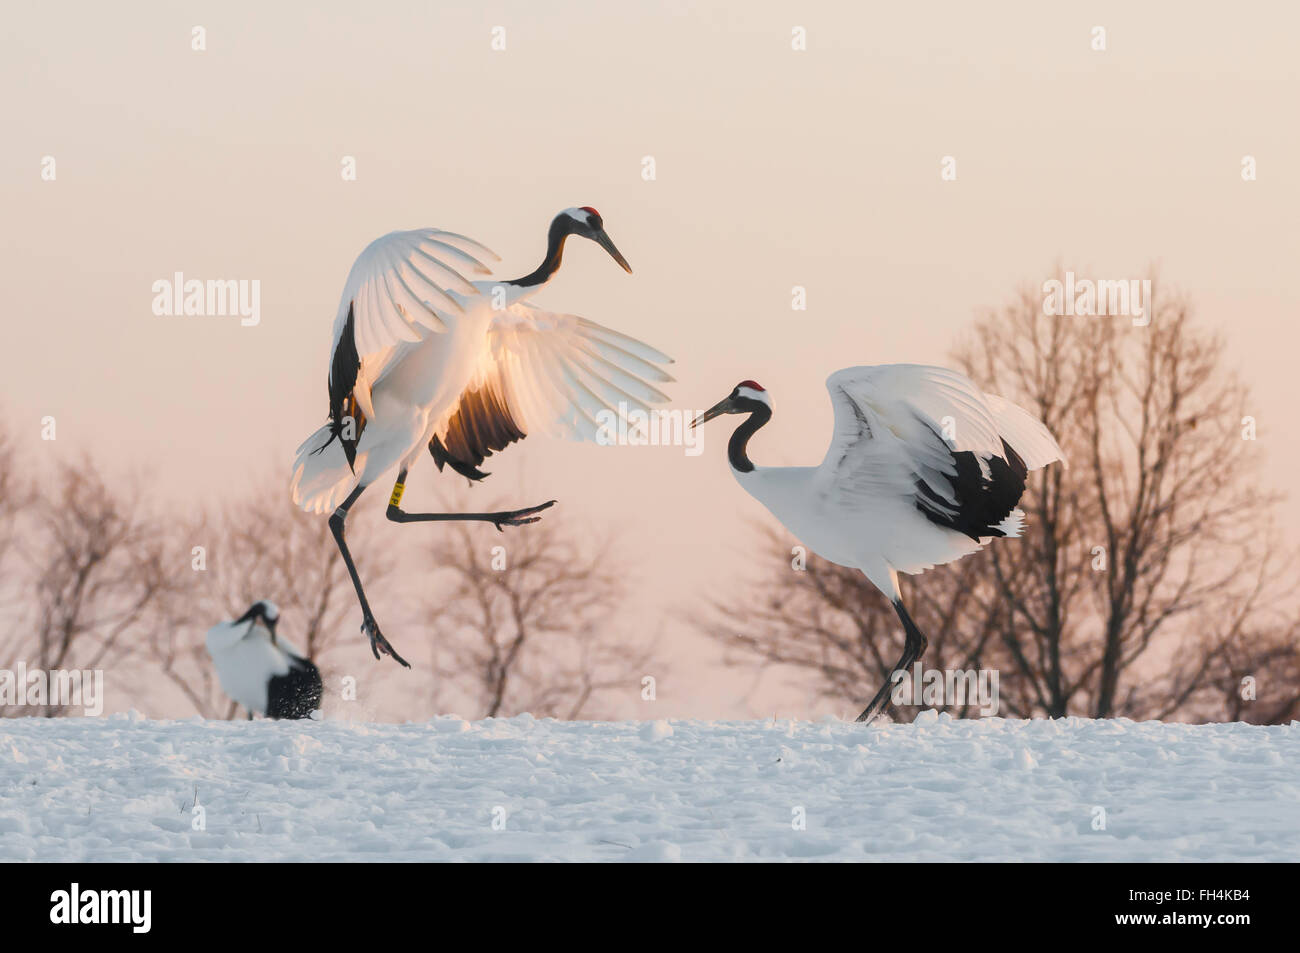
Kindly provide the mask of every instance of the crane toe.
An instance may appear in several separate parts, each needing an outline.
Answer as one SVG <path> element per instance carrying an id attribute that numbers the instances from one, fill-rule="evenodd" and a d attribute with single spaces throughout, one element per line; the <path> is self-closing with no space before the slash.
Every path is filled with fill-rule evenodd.
<path id="1" fill-rule="evenodd" d="M 367 616 L 362 623 L 361 630 L 368 638 L 373 655 L 377 660 L 381 659 L 381 654 L 389 656 L 404 667 L 409 669 L 412 665 L 399 655 L 383 635 L 373 617 Z"/>
<path id="2" fill-rule="evenodd" d="M 517 510 L 499 513 L 493 523 L 499 531 L 503 531 L 504 526 L 518 526 L 538 522 L 542 517 L 535 515 L 553 506 L 557 501 L 551 500 L 542 504 Z"/>

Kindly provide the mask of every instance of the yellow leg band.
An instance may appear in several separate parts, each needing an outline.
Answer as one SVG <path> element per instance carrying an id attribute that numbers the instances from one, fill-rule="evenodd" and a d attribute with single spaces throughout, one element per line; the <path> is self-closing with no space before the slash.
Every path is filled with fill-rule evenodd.
<path id="1" fill-rule="evenodd" d="M 388 505 L 391 507 L 399 507 L 404 491 L 404 483 L 398 482 L 394 487 Z"/>

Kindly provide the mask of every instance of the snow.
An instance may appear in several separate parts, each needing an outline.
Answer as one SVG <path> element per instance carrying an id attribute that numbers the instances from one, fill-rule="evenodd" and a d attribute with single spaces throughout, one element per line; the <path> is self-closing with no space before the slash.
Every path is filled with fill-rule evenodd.
<path id="1" fill-rule="evenodd" d="M 0 720 L 0 860 L 85 861 L 586 860 L 673 861 L 762 860 L 1294 860 L 1300 856 L 1300 722 L 1284 727 L 1206 726 L 1083 720 L 956 720 L 929 712 L 907 725 L 783 721 L 563 722 L 522 717 L 472 722 L 449 716 L 422 723 L 152 721 L 133 714 L 101 718 Z"/>

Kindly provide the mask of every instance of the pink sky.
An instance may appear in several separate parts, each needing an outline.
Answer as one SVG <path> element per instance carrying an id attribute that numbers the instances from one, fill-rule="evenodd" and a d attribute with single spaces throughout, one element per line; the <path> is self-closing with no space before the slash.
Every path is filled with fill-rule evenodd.
<path id="1" fill-rule="evenodd" d="M 1294 421 L 1300 146 L 1295 7 L 1282 4 L 1198 11 L 1185 4 L 1007 5 L 996 15 L 972 5 L 499 3 L 460 11 L 422 2 L 278 9 L 250 2 L 134 5 L 32 4 L 12 8 L 0 49 L 4 145 L 0 152 L 0 246 L 7 278 L 5 409 L 31 460 L 92 450 L 103 460 L 149 473 L 166 498 L 218 500 L 274 465 L 287 471 L 294 447 L 323 420 L 330 325 L 349 264 L 367 242 L 390 229 L 437 226 L 468 233 L 499 252 L 507 278 L 536 266 L 550 217 L 564 206 L 594 205 L 636 272 L 629 278 L 593 245 L 572 246 L 559 276 L 535 301 L 625 330 L 674 355 L 678 406 L 707 408 L 742 378 L 756 378 L 775 396 L 776 417 L 750 449 L 759 464 L 818 463 L 832 420 L 823 379 L 845 364 L 942 361 L 978 308 L 997 305 L 1059 261 L 1097 277 L 1138 277 L 1151 263 L 1228 337 L 1230 357 L 1253 387 L 1266 479 L 1286 490 L 1300 464 Z M 764 571 L 749 525 L 763 514 L 727 473 L 721 426 L 694 458 L 675 448 L 614 449 L 531 440 L 494 461 L 498 493 L 521 487 L 519 504 L 558 497 L 554 518 L 618 531 L 624 555 L 637 567 L 624 625 L 642 631 L 661 614 L 676 675 L 655 716 L 853 713 L 864 699 L 818 706 L 772 679 L 746 700 L 749 679 L 712 670 L 713 648 L 677 621 L 704 597 Z M 158 318 L 151 313 L 152 282 L 181 270 L 191 277 L 261 280 L 261 325 L 247 329 L 235 318 Z M 408 484 L 408 507 L 430 503 L 436 470 L 426 462 Z M 39 441 L 39 419 L 57 417 L 58 443 Z M 791 311 L 791 286 L 807 287 L 808 311 Z M 1241 181 L 1242 156 L 1256 156 L 1259 181 Z M 958 181 L 940 181 L 940 160 L 956 157 Z M 1108 51 L 1089 48 L 1094 25 L 1107 28 Z M 791 51 L 792 27 L 807 28 L 807 51 Z M 342 180 L 340 161 L 356 156 L 358 180 Z M 206 28 L 206 52 L 190 49 L 193 26 Z M 40 179 L 45 155 L 57 160 L 57 181 Z M 505 27 L 506 51 L 491 49 L 492 27 Z M 642 157 L 654 156 L 657 180 L 642 180 Z M 1292 532 L 1300 527 L 1294 499 L 1282 514 Z"/>

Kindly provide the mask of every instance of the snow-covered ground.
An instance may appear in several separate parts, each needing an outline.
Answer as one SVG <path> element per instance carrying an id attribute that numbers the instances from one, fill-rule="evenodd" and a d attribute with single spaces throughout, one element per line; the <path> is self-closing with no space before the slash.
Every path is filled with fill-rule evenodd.
<path id="1" fill-rule="evenodd" d="M 157 721 L 135 717 L 0 720 L 0 859 L 7 860 L 990 860 L 1295 860 L 1300 857 L 1300 722 L 1287 727 L 1193 726 L 1117 721 L 954 721 L 927 711 L 912 724 L 864 727 L 833 721 L 567 723 L 522 717 L 473 723 L 450 717 L 419 724 Z"/>

